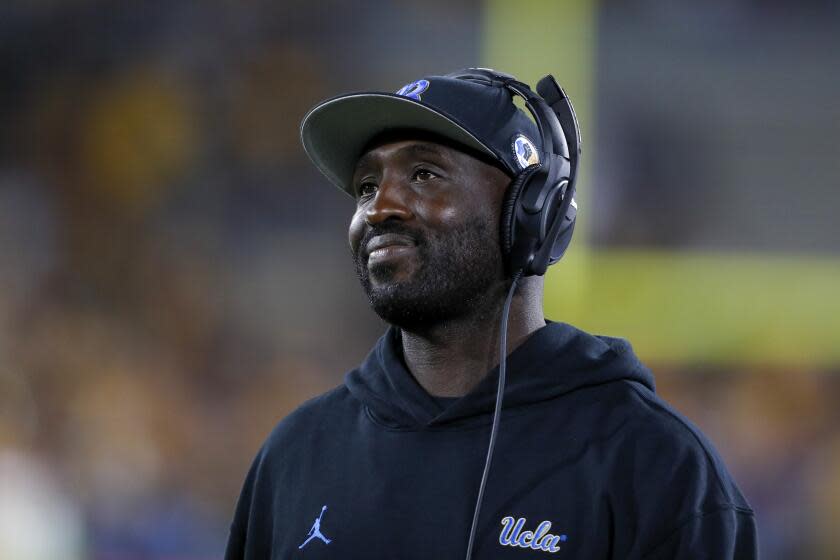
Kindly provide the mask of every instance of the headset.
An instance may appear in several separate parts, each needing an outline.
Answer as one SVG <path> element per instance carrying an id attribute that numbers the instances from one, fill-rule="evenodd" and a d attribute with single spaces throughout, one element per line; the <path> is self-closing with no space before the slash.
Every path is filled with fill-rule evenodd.
<path id="1" fill-rule="evenodd" d="M 500 223 L 501 244 L 506 258 L 506 266 L 511 278 L 511 284 L 503 307 L 500 332 L 500 348 L 499 379 L 489 443 L 467 543 L 466 560 L 472 560 L 479 519 L 500 423 L 500 415 L 503 403 L 506 374 L 507 326 L 511 304 L 519 279 L 524 276 L 543 275 L 549 266 L 560 260 L 570 244 L 575 222 L 577 206 L 574 200 L 575 184 L 581 149 L 580 131 L 574 110 L 566 94 L 550 74 L 538 81 L 536 93 L 527 85 L 506 74 L 484 68 L 470 68 L 447 76 L 467 80 L 508 89 L 513 94 L 523 98 L 536 123 L 541 137 L 542 155 L 539 162 L 526 167 L 512 179 L 505 196 Z"/>
<path id="2" fill-rule="evenodd" d="M 505 88 L 523 98 L 539 129 L 542 151 L 540 162 L 527 167 L 514 177 L 506 193 L 500 223 L 502 248 L 506 257 L 507 270 L 511 276 L 544 275 L 548 266 L 560 260 L 570 244 L 576 219 L 577 205 L 574 199 L 577 174 L 581 150 L 580 130 L 576 115 L 569 99 L 552 75 L 545 76 L 537 84 L 536 93 L 527 85 L 511 75 L 485 68 L 470 68 L 447 76 Z"/>

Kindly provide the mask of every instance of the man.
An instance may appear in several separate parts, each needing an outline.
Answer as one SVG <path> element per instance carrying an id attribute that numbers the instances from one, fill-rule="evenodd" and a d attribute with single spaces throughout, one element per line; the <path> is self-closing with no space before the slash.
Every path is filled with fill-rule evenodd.
<path id="1" fill-rule="evenodd" d="M 649 559 L 682 558 L 747 559 L 757 556 L 754 514 L 704 435 L 655 396 L 653 378 L 624 340 L 590 335 L 565 324 L 545 321 L 542 310 L 543 276 L 524 276 L 515 287 L 507 326 L 499 319 L 513 282 L 505 230 L 512 192 L 522 185 L 514 179 L 569 157 L 543 151 L 546 136 L 512 101 L 511 82 L 465 75 L 430 76 L 392 93 L 349 94 L 321 103 L 306 116 L 302 126 L 303 145 L 319 170 L 357 201 L 348 236 L 358 276 L 374 310 L 391 326 L 361 365 L 347 374 L 345 385 L 306 403 L 277 426 L 253 462 L 238 503 L 227 548 L 227 558 L 326 558 L 405 559 L 508 558 Z M 501 363 L 508 372 L 492 464 L 487 457 Z M 507 328 L 507 346 L 496 344 Z"/>

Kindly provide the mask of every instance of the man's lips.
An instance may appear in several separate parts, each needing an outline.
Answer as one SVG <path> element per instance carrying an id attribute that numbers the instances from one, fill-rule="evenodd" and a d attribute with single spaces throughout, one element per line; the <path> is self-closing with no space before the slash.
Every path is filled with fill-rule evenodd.
<path id="1" fill-rule="evenodd" d="M 386 233 L 374 237 L 368 242 L 365 248 L 369 261 L 385 260 L 394 257 L 411 250 L 416 246 L 414 239 L 404 234 Z"/>
<path id="2" fill-rule="evenodd" d="M 369 255 L 375 251 L 395 246 L 398 247 L 410 247 L 416 244 L 412 238 L 404 234 L 386 233 L 374 237 L 367 243 L 366 250 Z"/>

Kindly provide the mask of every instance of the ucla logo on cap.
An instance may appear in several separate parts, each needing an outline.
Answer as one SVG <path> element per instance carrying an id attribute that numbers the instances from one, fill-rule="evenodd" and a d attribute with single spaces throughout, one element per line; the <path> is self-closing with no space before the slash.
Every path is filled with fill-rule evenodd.
<path id="1" fill-rule="evenodd" d="M 512 145 L 513 154 L 517 163 L 521 169 L 540 163 L 539 155 L 536 146 L 528 137 L 523 134 L 517 134 L 514 138 Z"/>
<path id="2" fill-rule="evenodd" d="M 430 82 L 425 79 L 420 79 L 404 86 L 394 93 L 398 95 L 410 98 L 419 101 L 421 100 L 421 94 L 429 88 Z"/>

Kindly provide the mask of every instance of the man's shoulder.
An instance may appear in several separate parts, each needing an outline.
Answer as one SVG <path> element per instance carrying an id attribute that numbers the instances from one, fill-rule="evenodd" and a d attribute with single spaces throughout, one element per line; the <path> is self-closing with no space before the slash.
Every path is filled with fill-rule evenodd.
<path id="1" fill-rule="evenodd" d="M 616 443 L 615 461 L 619 464 L 633 467 L 628 482 L 632 487 L 640 488 L 650 485 L 666 492 L 673 491 L 675 486 L 684 489 L 694 486 L 703 486 L 706 497 L 718 503 L 748 508 L 746 501 L 734 482 L 715 446 L 695 424 L 672 407 L 653 391 L 641 384 L 633 382 L 622 382 L 616 389 L 615 401 L 622 404 L 618 408 L 620 417 L 614 425 L 622 424 Z"/>
<path id="2" fill-rule="evenodd" d="M 628 405 L 629 427 L 641 441 L 656 441 L 666 449 L 671 448 L 676 452 L 691 450 L 701 454 L 716 454 L 712 443 L 694 423 L 675 409 L 656 393 L 643 385 L 633 382 L 624 382 L 623 387 L 623 397 Z"/>
<path id="3" fill-rule="evenodd" d="M 689 420 L 673 408 L 653 390 L 641 383 L 627 379 L 612 382 L 580 389 L 579 408 L 593 408 L 597 418 L 590 418 L 590 422 L 597 420 L 599 426 L 608 431 L 615 431 L 626 440 L 635 441 L 639 438 L 663 440 L 663 444 L 680 447 L 687 446 L 702 449 L 711 445 L 700 430 Z"/>
<path id="4" fill-rule="evenodd" d="M 635 382 L 623 382 L 616 389 L 616 401 L 623 404 L 621 415 L 624 422 L 618 429 L 611 448 L 605 452 L 610 456 L 607 467 L 610 492 L 616 507 L 624 517 L 631 516 L 636 520 L 635 531 L 645 550 L 662 552 L 654 558 L 678 556 L 668 546 L 679 547 L 690 541 L 690 547 L 712 546 L 711 541 L 732 538 L 740 531 L 750 534 L 749 539 L 754 539 L 754 514 L 714 445 L 696 425 L 672 407 L 649 388 Z M 718 557 L 732 557 L 721 553 Z"/>

